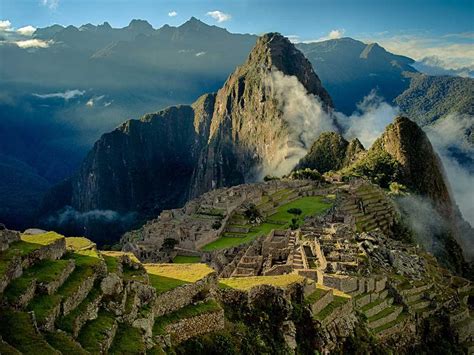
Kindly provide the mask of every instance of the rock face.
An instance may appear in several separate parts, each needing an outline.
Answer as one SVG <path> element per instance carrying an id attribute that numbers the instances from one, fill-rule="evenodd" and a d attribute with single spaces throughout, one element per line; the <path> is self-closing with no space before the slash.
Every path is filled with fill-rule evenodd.
<path id="1" fill-rule="evenodd" d="M 155 215 L 165 208 L 176 207 L 183 204 L 187 198 L 195 196 L 216 187 L 229 186 L 255 180 L 263 166 L 270 166 L 281 157 L 281 148 L 290 142 L 291 122 L 285 119 L 273 87 L 267 83 L 269 75 L 276 72 L 295 77 L 309 95 L 318 97 L 323 111 L 328 111 L 332 106 L 332 101 L 306 58 L 284 37 L 274 32 L 260 37 L 245 64 L 237 68 L 217 94 L 207 94 L 198 99 L 193 105 L 172 107 L 154 114 L 149 114 L 138 120 L 127 121 L 115 130 L 102 136 L 91 151 L 70 183 L 71 197 L 63 198 L 64 204 L 69 204 L 79 211 L 101 210 L 136 211 L 143 216 Z"/>
<path id="2" fill-rule="evenodd" d="M 354 139 L 349 142 L 343 138 L 340 134 L 333 132 L 323 132 L 313 144 L 307 155 L 301 159 L 295 169 L 302 169 L 306 168 L 315 169 L 322 173 L 332 170 L 338 170 L 348 165 L 354 161 L 360 153 L 364 151 L 364 148 L 358 139 Z"/>
<path id="3" fill-rule="evenodd" d="M 453 219 L 453 202 L 449 189 L 442 164 L 439 158 L 435 152 L 427 136 L 417 124 L 405 117 L 397 117 L 392 124 L 388 126 L 383 134 L 373 146 L 378 146 L 397 160 L 400 164 L 402 172 L 402 178 L 404 183 L 418 193 L 431 199 L 435 204 L 438 211 L 448 219 Z"/>

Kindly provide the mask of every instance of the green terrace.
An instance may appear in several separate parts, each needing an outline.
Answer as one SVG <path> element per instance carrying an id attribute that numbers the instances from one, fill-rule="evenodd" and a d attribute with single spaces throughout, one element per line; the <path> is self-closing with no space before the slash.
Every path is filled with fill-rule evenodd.
<path id="1" fill-rule="evenodd" d="M 12 261 L 18 258 L 23 258 L 35 251 L 43 247 L 53 243 L 60 239 L 63 239 L 64 237 L 58 234 L 51 232 L 35 235 L 22 235 L 21 240 L 16 242 L 12 243 L 8 249 L 0 253 L 0 278 L 4 276 L 5 273 L 8 269 Z"/>
<path id="2" fill-rule="evenodd" d="M 99 256 L 96 251 L 90 250 L 85 250 L 68 255 L 70 259 L 74 260 L 76 266 L 74 270 L 64 283 L 54 295 L 39 295 L 35 296 L 28 306 L 28 310 L 34 311 L 36 319 L 41 324 L 62 301 L 72 296 L 80 287 L 86 279 L 92 276 L 96 273 L 96 268 L 101 261 Z"/>
<path id="3" fill-rule="evenodd" d="M 192 263 L 199 263 L 201 259 L 200 256 L 184 256 L 178 255 L 173 259 L 173 263 L 183 264 Z"/>
<path id="4" fill-rule="evenodd" d="M 24 295 L 33 282 L 42 283 L 46 284 L 55 281 L 64 271 L 72 261 L 62 259 L 64 260 L 44 260 L 26 270 L 22 276 L 12 281 L 4 292 L 5 299 L 11 304 L 17 300 L 20 296 Z"/>
<path id="5" fill-rule="evenodd" d="M 223 289 L 230 288 L 241 290 L 248 290 L 255 286 L 264 285 L 271 285 L 284 288 L 294 283 L 301 282 L 304 280 L 304 277 L 297 274 L 283 274 L 285 275 L 265 276 L 237 277 L 233 278 L 224 278 L 220 279 L 219 283 L 219 287 Z"/>
<path id="6" fill-rule="evenodd" d="M 121 323 L 118 327 L 117 331 L 115 335 L 114 340 L 107 354 L 144 354 L 146 351 L 145 341 L 144 340 L 140 329 L 131 326 L 123 323 Z"/>
<path id="7" fill-rule="evenodd" d="M 150 283 L 156 290 L 157 294 L 161 294 L 186 284 L 193 283 L 205 277 L 215 271 L 205 264 L 197 263 L 190 263 L 182 264 L 176 263 L 178 264 L 143 264 L 148 275 Z"/>
<path id="8" fill-rule="evenodd" d="M 53 347 L 58 350 L 63 354 L 85 355 L 88 354 L 79 344 L 68 335 L 63 332 L 45 332 L 44 336 L 47 342 Z"/>
<path id="9" fill-rule="evenodd" d="M 202 251 L 210 251 L 228 248 L 248 243 L 260 236 L 269 234 L 273 229 L 284 229 L 289 228 L 292 223 L 292 219 L 296 219 L 295 227 L 301 225 L 305 217 L 320 214 L 329 209 L 333 204 L 332 200 L 322 196 L 305 196 L 291 202 L 283 204 L 276 208 L 276 212 L 268 217 L 265 222 L 255 226 L 248 224 L 241 217 L 237 217 L 234 224 L 232 218 L 228 227 L 244 227 L 248 228 L 248 232 L 224 232 L 220 238 L 202 247 Z M 288 212 L 291 209 L 300 209 L 302 213 L 297 216 Z M 287 195 L 283 194 L 283 198 Z"/>
<path id="10" fill-rule="evenodd" d="M 320 321 L 325 321 L 323 320 L 338 308 L 342 306 L 348 302 L 351 302 L 351 298 L 345 297 L 334 295 L 334 300 L 330 303 L 323 309 L 317 314 L 313 316 L 316 319 Z"/>
<path id="11" fill-rule="evenodd" d="M 96 354 L 102 353 L 101 349 L 101 345 L 106 341 L 110 331 L 116 324 L 115 315 L 104 310 L 100 310 L 97 318 L 93 320 L 86 323 L 79 334 L 78 339 L 79 342 L 85 350 L 91 353 Z"/>
<path id="12" fill-rule="evenodd" d="M 191 318 L 197 316 L 207 313 L 216 312 L 220 310 L 221 308 L 217 302 L 213 300 L 208 300 L 200 303 L 188 305 L 174 312 L 167 314 L 156 319 L 153 328 L 153 335 L 160 335 L 165 333 L 166 326 L 170 324 L 175 323 L 183 319 Z"/>

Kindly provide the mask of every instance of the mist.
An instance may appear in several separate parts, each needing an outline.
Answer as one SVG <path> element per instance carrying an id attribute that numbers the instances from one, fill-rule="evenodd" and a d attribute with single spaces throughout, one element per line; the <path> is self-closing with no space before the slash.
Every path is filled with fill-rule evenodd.
<path id="1" fill-rule="evenodd" d="M 266 78 L 265 83 L 271 90 L 273 98 L 277 100 L 278 104 L 278 108 L 281 112 L 284 120 L 287 124 L 289 133 L 286 139 L 282 142 L 277 154 L 268 166 L 263 167 L 264 173 L 279 176 L 289 173 L 299 161 L 308 151 L 314 141 L 318 138 L 320 134 L 326 131 L 338 131 L 333 117 L 323 109 L 322 104 L 319 97 L 308 93 L 305 88 L 295 76 L 288 76 L 277 70 L 272 70 Z"/>

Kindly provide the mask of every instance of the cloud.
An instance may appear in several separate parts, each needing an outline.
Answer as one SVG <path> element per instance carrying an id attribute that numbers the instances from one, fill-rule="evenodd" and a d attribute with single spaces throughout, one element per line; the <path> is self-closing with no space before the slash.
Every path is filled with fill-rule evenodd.
<path id="1" fill-rule="evenodd" d="M 31 36 L 36 30 L 36 28 L 30 25 L 17 29 L 17 32 L 22 35 L 27 36 Z"/>
<path id="2" fill-rule="evenodd" d="M 91 107 L 93 107 L 95 104 L 103 99 L 104 99 L 105 95 L 100 95 L 102 96 L 93 97 L 87 101 L 86 106 Z"/>
<path id="3" fill-rule="evenodd" d="M 170 17 L 174 17 L 178 15 L 178 13 L 177 12 L 173 10 L 174 11 L 169 12 L 168 15 Z"/>
<path id="4" fill-rule="evenodd" d="M 47 94 L 38 94 L 34 93 L 33 95 L 37 97 L 42 99 L 57 98 L 61 98 L 65 100 L 69 100 L 79 96 L 85 95 L 85 91 L 77 90 L 79 89 L 75 89 L 73 90 L 68 90 L 64 92 L 51 93 Z"/>
<path id="5" fill-rule="evenodd" d="M 0 20 L 0 31 L 7 31 L 12 30 L 11 26 L 11 22 L 8 20 Z"/>
<path id="6" fill-rule="evenodd" d="M 451 114 L 439 120 L 433 125 L 424 128 L 431 142 L 441 159 L 445 169 L 451 188 L 455 200 L 464 218 L 474 227 L 474 146 L 468 140 L 467 135 L 474 130 L 474 117 L 467 115 L 457 115 Z"/>
<path id="7" fill-rule="evenodd" d="M 386 126 L 392 122 L 393 118 L 397 115 L 399 111 L 397 107 L 392 106 L 385 102 L 377 95 L 375 90 L 372 90 L 370 94 L 365 97 L 357 106 L 357 110 L 349 116 L 344 115 L 343 113 L 337 112 L 334 113 L 345 132 L 344 136 L 348 139 L 358 138 L 364 146 L 364 147 L 369 148 L 373 143 L 383 132 Z"/>
<path id="8" fill-rule="evenodd" d="M 333 29 L 326 35 L 316 39 L 311 39 L 301 40 L 299 36 L 295 35 L 293 35 L 293 39 L 291 41 L 294 43 L 311 43 L 324 41 L 342 38 L 345 32 L 345 30 L 343 29 Z"/>
<path id="9" fill-rule="evenodd" d="M 229 14 L 227 14 L 217 10 L 213 11 L 211 11 L 206 13 L 206 14 L 214 19 L 219 23 L 227 21 L 231 19 L 231 15 Z"/>
<path id="10" fill-rule="evenodd" d="M 14 43 L 21 48 L 27 49 L 28 48 L 46 48 L 50 46 L 53 42 L 51 41 L 47 41 L 36 39 L 29 39 L 27 40 L 23 40 L 15 41 Z"/>
<path id="11" fill-rule="evenodd" d="M 199 57 L 204 55 L 207 53 L 204 51 L 200 52 L 199 52 L 194 55 L 197 57 Z"/>
<path id="12" fill-rule="evenodd" d="M 328 35 L 328 39 L 337 39 L 342 37 L 345 32 L 345 30 L 343 29 L 334 29 L 336 30 L 331 30 Z"/>
<path id="13" fill-rule="evenodd" d="M 446 68 L 447 66 L 445 62 L 440 58 L 436 56 L 429 56 L 431 57 L 426 57 L 419 61 L 415 62 L 412 66 L 419 71 L 426 74 L 431 75 L 447 75 L 465 77 L 469 77 L 474 78 L 474 67 L 462 67 L 454 69 L 450 68 Z"/>
<path id="14" fill-rule="evenodd" d="M 289 173 L 299 161 L 307 152 L 313 143 L 322 132 L 327 131 L 337 131 L 333 118 L 323 108 L 319 98 L 307 92 L 305 88 L 295 76 L 288 76 L 277 70 L 272 70 L 267 76 L 265 80 L 265 84 L 271 91 L 272 97 L 276 99 L 278 103 L 278 109 L 282 112 L 282 116 L 287 125 L 289 134 L 283 138 L 278 149 L 267 166 L 262 167 L 262 176 L 269 174 L 279 176 Z"/>
<path id="15" fill-rule="evenodd" d="M 449 70 L 466 69 L 471 71 L 474 70 L 474 47 L 471 39 L 473 35 L 472 33 L 449 34 L 444 36 L 431 36 L 430 34 L 423 33 L 419 34 L 376 35 L 362 40 L 372 42 L 377 42 L 386 49 L 391 52 L 407 56 L 412 58 L 420 62 L 432 62 L 434 57 L 436 60 L 436 66 Z"/>
<path id="16" fill-rule="evenodd" d="M 56 10 L 58 8 L 60 0 L 41 0 L 41 3 L 42 5 L 47 7 L 52 10 Z"/>

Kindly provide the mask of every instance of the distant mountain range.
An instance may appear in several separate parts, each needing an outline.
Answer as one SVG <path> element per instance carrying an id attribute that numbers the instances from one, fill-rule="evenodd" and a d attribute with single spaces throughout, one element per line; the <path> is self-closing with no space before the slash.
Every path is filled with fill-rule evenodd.
<path id="1" fill-rule="evenodd" d="M 194 102 L 203 93 L 217 91 L 235 67 L 244 62 L 258 37 L 252 35 L 232 34 L 223 29 L 192 18 L 181 26 L 174 27 L 166 25 L 156 30 L 147 21 L 133 20 L 127 27 L 116 29 L 105 23 L 98 26 L 87 24 L 80 27 L 56 25 L 36 30 L 33 38 L 50 43 L 47 48 L 20 48 L 12 44 L 3 43 L 0 47 L 0 111 L 2 118 L 0 125 L 0 154 L 8 158 L 8 164 L 14 171 L 27 176 L 14 180 L 26 182 L 24 188 L 17 189 L 19 195 L 24 191 L 32 206 L 37 206 L 48 187 L 75 173 L 87 152 L 102 133 L 109 131 L 129 118 L 138 117 L 173 104 Z M 373 90 L 387 101 L 403 102 L 400 106 L 404 112 L 420 122 L 426 122 L 426 108 L 420 105 L 420 99 L 432 93 L 426 85 L 413 89 L 422 76 L 410 65 L 414 62 L 409 58 L 392 54 L 376 44 L 368 44 L 349 38 L 296 45 L 307 57 L 327 90 L 336 110 L 349 114 L 357 107 L 357 103 Z M 13 228 L 28 227 L 35 217 L 34 208 L 22 208 L 14 195 L 3 196 L 4 207 L 0 211 L 0 219 Z M 461 97 L 468 91 L 472 96 L 472 78 L 462 82 L 460 78 L 438 77 L 439 91 L 449 84 L 449 97 Z M 447 104 L 437 108 L 437 117 L 441 117 L 457 106 L 469 113 L 469 105 L 455 106 Z M 11 189 L 12 179 L 0 177 L 0 192 Z M 397 99 L 410 92 L 411 100 Z"/>

